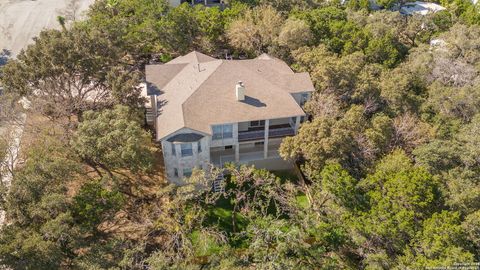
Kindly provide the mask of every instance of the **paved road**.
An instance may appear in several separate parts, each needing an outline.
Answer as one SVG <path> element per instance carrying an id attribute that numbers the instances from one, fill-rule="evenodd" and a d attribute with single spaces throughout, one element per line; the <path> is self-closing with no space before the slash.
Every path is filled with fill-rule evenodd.
<path id="1" fill-rule="evenodd" d="M 4 49 L 10 50 L 13 57 L 20 52 L 20 50 L 33 41 L 32 38 L 36 36 L 42 30 L 46 28 L 59 28 L 60 26 L 57 21 L 57 16 L 73 15 L 74 10 L 76 19 L 81 19 L 83 13 L 94 0 L 0 0 L 0 51 Z"/>

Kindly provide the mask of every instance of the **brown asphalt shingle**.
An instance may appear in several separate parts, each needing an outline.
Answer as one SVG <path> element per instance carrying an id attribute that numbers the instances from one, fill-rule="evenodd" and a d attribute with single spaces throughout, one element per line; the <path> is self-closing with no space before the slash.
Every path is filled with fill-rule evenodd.
<path id="1" fill-rule="evenodd" d="M 290 93 L 313 91 L 313 85 L 307 73 L 296 74 L 282 61 L 267 55 L 262 55 L 260 59 L 244 60 L 218 60 L 197 52 L 193 52 L 175 59 L 163 65 L 151 65 L 146 67 L 146 77 L 150 87 L 158 88 L 162 93 L 158 98 L 163 105 L 160 114 L 157 119 L 157 139 L 161 139 L 182 128 L 189 128 L 207 134 L 211 134 L 211 125 L 215 124 L 232 123 L 256 120 L 284 118 L 305 115 L 302 109 L 295 101 Z M 246 101 L 237 101 L 235 95 L 235 86 L 238 81 L 244 81 Z"/>

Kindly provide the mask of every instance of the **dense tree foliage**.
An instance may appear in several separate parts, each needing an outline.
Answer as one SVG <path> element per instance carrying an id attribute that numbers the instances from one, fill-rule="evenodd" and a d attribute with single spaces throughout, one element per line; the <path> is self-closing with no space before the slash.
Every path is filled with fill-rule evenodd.
<path id="1" fill-rule="evenodd" d="M 39 112 L 53 119 L 74 116 L 80 117 L 86 110 L 107 108 L 117 104 L 125 104 L 133 107 L 141 104 L 138 85 L 141 76 L 121 61 L 122 55 L 120 51 L 107 40 L 93 33 L 79 27 L 64 31 L 50 30 L 42 32 L 35 42 L 19 55 L 17 60 L 9 62 L 3 69 L 3 83 L 6 93 L 35 98 L 35 106 L 39 107 Z"/>
<path id="2" fill-rule="evenodd" d="M 83 122 L 81 122 L 72 140 L 72 147 L 81 158 L 88 164 L 96 169 L 100 168 L 105 170 L 111 175 L 115 169 L 124 168 L 128 168 L 133 171 L 137 171 L 141 170 L 146 171 L 151 167 L 153 159 L 152 150 L 154 147 L 151 142 L 151 135 L 140 127 L 142 117 L 127 107 L 120 105 L 111 110 L 107 110 L 97 113 L 90 111 L 85 113 Z"/>
<path id="3" fill-rule="evenodd" d="M 2 186 L 0 205 L 6 212 L 6 222 L 0 229 L 0 262 L 14 269 L 387 269 L 420 269 L 480 261 L 480 19 L 478 6 L 466 0 L 440 1 L 448 9 L 433 14 L 404 16 L 395 11 L 370 10 L 369 1 L 351 0 L 346 2 L 311 0 L 230 0 L 223 8 L 184 4 L 174 8 L 159 0 L 97 0 L 90 9 L 86 21 L 65 25 L 61 31 L 49 30 L 42 32 L 35 42 L 2 69 L 0 75 L 7 96 L 2 96 L 2 119 L 10 117 L 18 98 L 27 96 L 32 99 L 31 115 L 41 114 L 53 120 L 45 132 L 36 132 L 32 143 L 22 145 L 22 161 L 13 172 L 13 180 L 8 191 Z M 285 61 L 297 72 L 309 72 L 316 90 L 305 108 L 310 117 L 302 124 L 298 134 L 283 141 L 280 151 L 282 157 L 298 164 L 307 178 L 305 182 L 296 176 L 230 164 L 225 169 L 226 179 L 223 192 L 212 192 L 212 182 L 220 172 L 216 167 L 208 171 L 194 171 L 184 186 L 167 185 L 159 176 L 157 150 L 143 124 L 138 108 L 142 102 L 138 86 L 144 64 L 152 62 L 165 62 L 193 49 L 218 57 L 248 58 L 268 53 Z M 405 1 L 377 1 L 386 8 Z M 1 144 L 0 153 L 8 150 L 8 144 Z"/>

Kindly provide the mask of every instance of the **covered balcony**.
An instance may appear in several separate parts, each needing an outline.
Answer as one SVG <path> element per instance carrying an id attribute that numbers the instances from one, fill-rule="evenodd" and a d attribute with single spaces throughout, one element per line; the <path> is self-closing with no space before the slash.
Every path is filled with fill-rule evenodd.
<path id="1" fill-rule="evenodd" d="M 269 128 L 268 135 L 269 138 L 276 138 L 295 135 L 295 129 L 288 125 L 280 125 L 278 126 L 272 126 Z M 238 137 L 239 142 L 251 141 L 260 140 L 264 139 L 265 135 L 265 130 L 263 129 L 261 130 L 255 130 L 239 132 Z"/>
<path id="2" fill-rule="evenodd" d="M 238 133 L 238 141 L 241 142 L 264 140 L 267 135 L 269 139 L 270 138 L 282 138 L 287 136 L 291 136 L 295 135 L 295 119 L 285 118 L 280 119 L 264 120 L 246 122 L 242 122 L 237 125 L 239 126 Z"/>

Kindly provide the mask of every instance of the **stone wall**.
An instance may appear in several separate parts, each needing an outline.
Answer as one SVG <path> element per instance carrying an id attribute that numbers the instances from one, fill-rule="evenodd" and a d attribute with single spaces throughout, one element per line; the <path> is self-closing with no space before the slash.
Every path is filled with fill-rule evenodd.
<path id="1" fill-rule="evenodd" d="M 179 134 L 190 133 L 199 133 L 192 130 L 184 128 L 178 131 L 165 138 L 161 142 L 162 148 L 166 173 L 169 179 L 173 181 L 183 178 L 183 169 L 191 169 L 195 168 L 206 169 L 210 161 L 210 136 L 205 136 L 197 142 L 192 142 L 193 156 L 182 157 L 181 152 L 181 143 L 172 143 L 167 140 L 174 136 Z M 174 177 L 174 173 L 175 167 L 178 171 L 178 177 Z M 200 143 L 202 149 L 201 153 L 198 152 L 198 143 Z M 175 155 L 173 155 L 172 147 L 175 147 Z"/>

